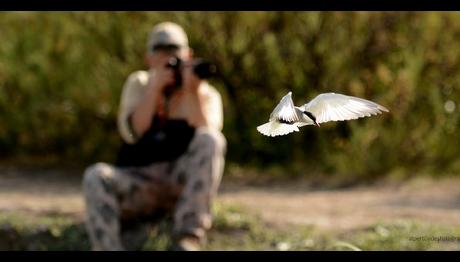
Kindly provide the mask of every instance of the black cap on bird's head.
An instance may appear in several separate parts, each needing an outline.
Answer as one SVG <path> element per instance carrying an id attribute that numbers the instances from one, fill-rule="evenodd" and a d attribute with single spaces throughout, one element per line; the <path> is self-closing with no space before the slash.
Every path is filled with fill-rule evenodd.
<path id="1" fill-rule="evenodd" d="M 313 114 L 307 111 L 303 111 L 304 114 L 310 118 L 313 122 L 315 126 L 320 127 L 319 123 L 317 123 L 316 118 Z"/>

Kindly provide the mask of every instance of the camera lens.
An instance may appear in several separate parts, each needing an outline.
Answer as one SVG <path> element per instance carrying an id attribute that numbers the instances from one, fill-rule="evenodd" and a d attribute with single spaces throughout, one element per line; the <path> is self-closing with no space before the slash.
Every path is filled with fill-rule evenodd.
<path id="1" fill-rule="evenodd" d="M 174 68 L 176 69 L 180 67 L 180 60 L 176 57 L 171 57 L 168 62 L 167 67 Z"/>
<path id="2" fill-rule="evenodd" d="M 166 66 L 167 68 L 171 68 L 174 72 L 175 82 L 175 87 L 180 87 L 182 84 L 182 77 L 180 69 L 181 65 L 181 61 L 179 58 L 175 57 L 171 57 L 168 62 Z"/>
<path id="3" fill-rule="evenodd" d="M 216 65 L 215 65 L 210 62 L 203 59 L 196 59 L 194 62 L 194 72 L 198 77 L 202 79 L 206 79 L 215 76 L 217 73 L 217 69 Z"/>

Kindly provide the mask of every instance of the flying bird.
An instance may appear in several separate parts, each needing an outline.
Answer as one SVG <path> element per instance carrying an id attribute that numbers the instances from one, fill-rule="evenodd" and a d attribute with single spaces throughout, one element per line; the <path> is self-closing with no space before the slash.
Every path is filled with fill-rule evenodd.
<path id="1" fill-rule="evenodd" d="M 295 106 L 292 99 L 292 92 L 289 93 L 283 97 L 270 115 L 268 122 L 257 127 L 257 130 L 264 135 L 273 137 L 276 136 L 286 135 L 293 132 L 298 132 L 300 127 L 307 125 L 314 125 L 320 128 L 320 124 L 331 121 L 342 121 L 356 119 L 364 117 L 368 117 L 379 114 L 383 112 L 390 112 L 387 108 L 368 100 L 346 95 L 333 93 L 324 93 L 317 96 L 309 102 L 299 107 Z"/>

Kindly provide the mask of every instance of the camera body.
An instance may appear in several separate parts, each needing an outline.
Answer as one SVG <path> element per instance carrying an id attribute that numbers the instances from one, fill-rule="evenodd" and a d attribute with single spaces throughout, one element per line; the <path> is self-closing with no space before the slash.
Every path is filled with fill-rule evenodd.
<path id="1" fill-rule="evenodd" d="M 217 66 L 208 61 L 201 58 L 197 58 L 192 61 L 193 71 L 200 79 L 207 79 L 217 75 Z M 171 57 L 166 66 L 167 68 L 171 68 L 174 72 L 175 84 L 173 88 L 178 89 L 176 88 L 181 88 L 183 82 L 182 77 L 182 65 L 183 63 L 181 59 L 177 57 Z"/>

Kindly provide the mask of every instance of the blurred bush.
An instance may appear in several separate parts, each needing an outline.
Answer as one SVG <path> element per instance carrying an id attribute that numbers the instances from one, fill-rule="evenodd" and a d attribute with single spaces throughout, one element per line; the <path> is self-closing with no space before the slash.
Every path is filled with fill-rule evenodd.
<path id="1" fill-rule="evenodd" d="M 225 134 L 228 140 L 228 163 L 265 168 L 278 165 L 283 167 L 287 174 L 304 175 L 318 173 L 339 174 L 359 178 L 371 178 L 385 174 L 428 172 L 435 174 L 450 174 L 460 172 L 459 98 L 460 70 L 460 14 L 455 12 L 84 12 L 2 12 L 0 16 L 0 107 L 0 158 L 5 159 L 20 159 L 26 157 L 49 159 L 58 163 L 70 162 L 85 165 L 98 161 L 113 161 L 121 141 L 116 130 L 116 117 L 122 85 L 131 71 L 145 69 L 143 61 L 147 34 L 154 24 L 168 19 L 184 26 L 197 56 L 209 58 L 216 62 L 224 74 L 224 79 L 211 81 L 223 94 L 225 109 Z M 256 126 L 265 122 L 278 100 L 289 91 L 293 91 L 294 103 L 301 105 L 322 92 L 337 92 L 369 99 L 388 107 L 391 112 L 382 116 L 346 122 L 324 124 L 321 128 L 305 127 L 301 132 L 278 138 L 265 137 L 256 132 Z"/>

